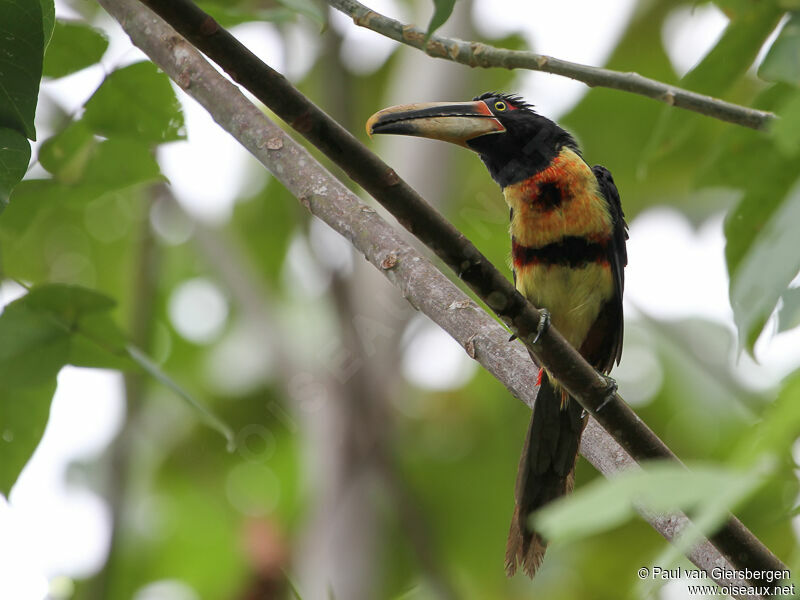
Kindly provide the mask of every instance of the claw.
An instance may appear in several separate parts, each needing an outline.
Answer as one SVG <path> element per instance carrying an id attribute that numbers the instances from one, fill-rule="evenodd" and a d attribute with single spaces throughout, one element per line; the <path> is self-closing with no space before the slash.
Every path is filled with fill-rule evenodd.
<path id="1" fill-rule="evenodd" d="M 509 337 L 508 342 L 511 342 L 517 339 L 518 337 L 519 336 L 515 333 Z"/>
<path id="2" fill-rule="evenodd" d="M 543 308 L 544 309 L 540 309 L 540 317 L 539 321 L 537 325 L 537 332 L 535 337 L 532 343 L 535 344 L 539 341 L 543 333 L 547 331 L 550 326 L 551 318 L 550 314 L 548 310 Z"/>
<path id="3" fill-rule="evenodd" d="M 612 377 L 603 376 L 606 382 L 606 387 L 604 399 L 602 403 L 598 406 L 595 412 L 598 413 L 608 404 L 615 399 L 618 388 L 616 381 Z"/>

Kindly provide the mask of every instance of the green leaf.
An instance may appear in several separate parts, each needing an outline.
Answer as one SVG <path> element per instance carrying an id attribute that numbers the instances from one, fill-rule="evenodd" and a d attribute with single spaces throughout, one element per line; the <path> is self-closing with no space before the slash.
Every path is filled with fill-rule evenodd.
<path id="1" fill-rule="evenodd" d="M 49 413 L 50 402 L 55 391 L 57 374 L 66 362 L 69 350 L 69 334 L 45 313 L 25 306 L 24 298 L 7 306 L 0 316 L 0 339 L 4 340 L 0 348 L 0 443 L 0 493 L 7 494 L 38 444 L 44 431 Z"/>
<path id="2" fill-rule="evenodd" d="M 749 2 L 750 10 L 738 16 L 728 24 L 720 39 L 707 56 L 682 79 L 681 86 L 702 93 L 719 95 L 728 90 L 732 84 L 740 78 L 752 64 L 764 42 L 774 30 L 783 12 L 771 2 Z"/>
<path id="3" fill-rule="evenodd" d="M 138 365 L 128 357 L 125 347 L 127 342 L 126 337 L 108 313 L 86 315 L 81 319 L 77 333 L 70 342 L 69 363 L 75 366 L 86 367 L 112 369 L 123 371 L 138 371 Z"/>
<path id="4" fill-rule="evenodd" d="M 69 352 L 69 332 L 47 312 L 28 305 L 27 295 L 6 306 L 0 317 L 0 377 L 0 476 L 0 492 L 7 495 L 11 487 L 38 444 L 46 426 L 51 398 L 55 391 L 57 374 L 66 362 Z"/>
<path id="5" fill-rule="evenodd" d="M 49 382 L 34 386 L 14 388 L 0 387 L 0 493 L 7 495 L 36 448 L 44 432 L 49 414 L 51 400 L 56 388 L 56 380 L 55 375 Z"/>
<path id="6" fill-rule="evenodd" d="M 327 13 L 322 7 L 313 0 L 278 0 L 278 3 L 290 10 L 298 14 L 305 16 L 323 28 L 325 27 Z"/>
<path id="7" fill-rule="evenodd" d="M 0 214 L 8 204 L 12 189 L 21 181 L 27 170 L 31 154 L 30 144 L 26 138 L 16 130 L 0 127 Z"/>
<path id="8" fill-rule="evenodd" d="M 549 505 L 533 515 L 534 524 L 550 541 L 565 541 L 583 538 L 619 525 L 636 514 L 636 506 L 654 512 L 669 512 L 696 508 L 709 498 L 717 498 L 725 490 L 739 485 L 745 473 L 741 471 L 712 465 L 695 465 L 689 471 L 683 466 L 670 461 L 660 461 L 644 465 L 642 470 L 631 470 L 611 479 L 598 479 L 576 491 L 570 496 Z"/>
<path id="9" fill-rule="evenodd" d="M 50 204 L 58 201 L 61 196 L 62 186 L 49 179 L 45 180 L 27 180 L 22 182 L 15 188 L 8 206 L 0 218 L 0 239 L 10 242 L 18 239 L 29 229 L 36 219 Z"/>
<path id="10" fill-rule="evenodd" d="M 747 467 L 766 457 L 778 457 L 788 455 L 791 451 L 791 447 L 800 435 L 800 373 L 797 372 L 785 379 L 775 401 L 767 407 L 760 423 L 753 427 L 749 428 L 748 432 L 738 443 L 731 457 L 732 463 Z"/>
<path id="11" fill-rule="evenodd" d="M 737 188 L 743 191 L 743 196 L 727 216 L 724 227 L 726 242 L 725 252 L 730 282 L 729 292 L 739 333 L 739 345 L 752 354 L 754 344 L 767 318 L 794 275 L 787 275 L 792 270 L 797 271 L 794 250 L 785 255 L 768 255 L 764 253 L 784 249 L 783 234 L 775 236 L 784 226 L 775 220 L 782 218 L 796 218 L 791 206 L 798 175 L 796 166 L 798 158 L 796 154 L 788 154 L 780 149 L 774 138 L 777 133 L 748 131 L 744 128 L 731 128 L 721 137 L 717 146 L 719 152 L 709 167 L 699 172 L 698 180 L 702 185 Z M 786 104 L 792 102 L 797 90 L 784 84 L 778 84 L 763 92 L 756 104 L 759 108 L 781 112 Z M 769 286 L 756 294 L 752 286 L 764 283 Z M 742 279 L 742 269 L 747 261 L 748 265 L 747 275 Z M 752 260 L 764 260 L 759 268 Z M 759 256 L 748 258 L 756 249 Z M 764 270 L 763 274 L 754 274 L 755 270 Z"/>
<path id="12" fill-rule="evenodd" d="M 774 121 L 770 128 L 770 133 L 778 149 L 788 158 L 800 153 L 800 91 L 796 91 L 780 108 L 777 112 L 779 118 Z"/>
<path id="13" fill-rule="evenodd" d="M 55 11 L 54 0 L 40 0 L 40 2 L 42 13 L 42 23 L 44 47 L 46 48 L 50 42 L 53 34 L 55 23 Z"/>
<path id="14" fill-rule="evenodd" d="M 99 134 L 110 138 L 125 137 L 153 144 L 185 139 L 184 118 L 178 101 L 166 75 L 149 62 L 141 62 L 116 70 L 110 74 L 87 102 L 83 119 L 92 130 Z"/>
<path id="15" fill-rule="evenodd" d="M 652 564 L 672 566 L 685 555 L 705 537 L 718 530 L 735 508 L 741 505 L 757 491 L 764 483 L 769 470 L 757 466 L 746 471 L 740 470 L 719 470 L 719 473 L 727 475 L 718 481 L 718 487 L 714 490 L 709 490 L 706 499 L 692 514 L 691 524 L 672 540 L 672 544 L 666 546 L 665 550 L 655 558 Z M 641 581 L 645 588 L 652 587 L 653 579 Z M 652 590 L 648 593 L 639 593 L 639 597 L 652 597 Z"/>
<path id="16" fill-rule="evenodd" d="M 83 176 L 93 150 L 97 143 L 92 133 L 83 121 L 74 121 L 61 131 L 44 141 L 39 150 L 38 158 L 40 164 L 58 180 L 64 183 L 77 183 Z"/>
<path id="17" fill-rule="evenodd" d="M 434 12 L 427 28 L 425 42 L 427 43 L 433 33 L 443 25 L 444 25 L 451 15 L 455 4 L 455 0 L 433 0 L 434 6 Z"/>
<path id="18" fill-rule="evenodd" d="M 38 310 L 27 305 L 25 297 L 8 305 L 0 317 L 0 338 L 4 342 L 0 348 L 0 379 L 3 383 L 3 390 L 12 390 L 23 387 L 34 387 L 50 382 L 66 362 L 69 351 L 69 330 L 49 315 L 47 311 Z"/>
<path id="19" fill-rule="evenodd" d="M 134 185 L 159 181 L 165 181 L 154 155 L 144 142 L 131 139 L 109 139 L 97 146 L 86 167 L 84 176 L 75 198 L 79 201 L 83 201 L 81 195 L 91 190 L 80 190 L 84 186 L 94 190 L 93 198 L 105 193 L 125 189 Z"/>
<path id="20" fill-rule="evenodd" d="M 117 305 L 113 299 L 105 295 L 83 287 L 61 284 L 49 284 L 34 288 L 24 298 L 25 306 L 46 315 L 64 331 L 70 335 L 68 356 L 65 362 L 77 366 L 100 368 L 114 368 L 122 370 L 136 370 L 136 364 L 128 359 L 126 348 L 127 340 L 108 313 Z"/>
<path id="21" fill-rule="evenodd" d="M 143 353 L 129 344 L 108 313 L 116 304 L 112 298 L 87 288 L 63 284 L 47 284 L 33 288 L 26 295 L 7 305 L 0 315 L 0 386 L 0 492 L 7 493 L 37 445 L 46 424 L 49 403 L 56 386 L 56 375 L 65 364 L 92 367 L 130 369 L 140 366 L 144 371 L 179 395 L 201 414 L 202 418 L 227 439 L 229 448 L 234 449 L 234 434 L 228 426 L 169 377 Z"/>
<path id="22" fill-rule="evenodd" d="M 716 530 L 728 517 L 731 511 L 740 506 L 751 497 L 764 485 L 770 475 L 774 477 L 779 458 L 788 455 L 800 431 L 800 405 L 797 400 L 800 395 L 800 377 L 796 374 L 786 380 L 777 400 L 767 408 L 761 422 L 747 430 L 738 440 L 729 456 L 726 472 L 740 474 L 726 481 L 721 481 L 715 493 L 709 494 L 707 498 L 692 514 L 692 526 L 683 532 L 652 563 L 659 565 L 673 565 L 699 541 L 700 537 Z M 651 594 L 639 594 L 643 598 Z"/>
<path id="23" fill-rule="evenodd" d="M 730 297 L 741 344 L 752 353 L 752 349 L 766 322 L 788 285 L 800 270 L 800 255 L 796 252 L 797 242 L 797 232 L 800 227 L 800 186 L 796 185 L 781 201 L 763 228 L 752 241 L 742 259 L 731 274 Z"/>
<path id="24" fill-rule="evenodd" d="M 800 227 L 800 186 L 796 186 L 786 195 L 759 233 L 752 241 L 741 261 L 731 276 L 730 294 L 731 302 L 741 341 L 750 352 L 779 299 L 800 269 L 800 256 L 797 252 L 797 232 Z"/>
<path id="25" fill-rule="evenodd" d="M 781 11 L 769 2 L 753 3 L 747 2 L 748 10 L 740 14 L 728 24 L 720 39 L 714 47 L 680 82 L 680 87 L 717 97 L 723 97 L 746 72 L 780 19 Z M 642 167 L 646 168 L 669 153 L 676 152 L 686 146 L 690 140 L 695 139 L 698 126 L 706 124 L 707 117 L 664 106 L 659 117 L 641 161 Z"/>
<path id="26" fill-rule="evenodd" d="M 108 322 L 97 317 L 109 311 L 115 304 L 112 299 L 91 290 L 74 286 L 55 284 L 36 287 L 24 296 L 7 305 L 0 316 L 0 367 L 0 412 L 0 492 L 7 495 L 11 487 L 38 444 L 46 426 L 51 400 L 57 384 L 57 376 L 62 367 L 69 363 L 85 366 L 106 367 L 109 361 L 86 360 L 81 337 L 90 334 L 95 348 L 102 344 L 108 353 L 121 335 L 115 327 L 109 329 Z M 125 352 L 120 343 L 117 352 Z"/>
<path id="27" fill-rule="evenodd" d="M 84 23 L 63 21 L 58 20 L 55 24 L 52 40 L 48 46 L 44 56 L 43 75 L 55 78 L 62 77 L 97 63 L 105 52 L 108 46 L 108 39 L 103 33 Z"/>
<path id="28" fill-rule="evenodd" d="M 35 139 L 34 117 L 38 98 L 39 83 L 41 78 L 44 49 L 44 28 L 42 6 L 39 2 L 28 0 L 1 0 L 0 5 L 0 127 L 6 127 L 18 131 L 31 139 Z"/>
<path id="29" fill-rule="evenodd" d="M 796 85 L 800 85 L 800 12 L 794 12 L 786 23 L 765 57 L 758 70 L 759 77 L 769 81 L 779 81 Z"/>
<path id="30" fill-rule="evenodd" d="M 113 139 L 95 144 L 80 181 L 68 184 L 51 179 L 24 181 L 16 187 L 8 207 L 0 219 L 0 238 L 15 243 L 40 219 L 59 206 L 83 207 L 91 202 L 108 194 L 120 192 L 138 185 L 164 180 L 153 154 L 147 146 L 134 140 Z"/>
<path id="31" fill-rule="evenodd" d="M 115 307 L 116 303 L 113 299 L 105 295 L 83 287 L 60 284 L 48 284 L 34 288 L 25 296 L 17 301 L 31 308 L 50 313 L 60 319 L 69 330 L 73 329 L 79 319 L 88 314 L 108 311 Z"/>
<path id="32" fill-rule="evenodd" d="M 782 302 L 782 306 L 778 314 L 779 318 L 778 329 L 779 332 L 787 331 L 800 325 L 800 288 L 789 288 L 781 296 Z"/>
<path id="33" fill-rule="evenodd" d="M 87 165 L 81 184 L 88 186 L 97 186 L 102 193 L 122 190 L 135 185 L 159 181 L 165 181 L 152 151 L 143 143 L 136 140 L 120 139 L 109 139 L 97 145 Z"/>
<path id="34" fill-rule="evenodd" d="M 112 298 L 84 287 L 62 284 L 45 284 L 34 288 L 26 295 L 7 306 L 3 316 L 10 315 L 12 320 L 8 327 L 18 327 L 19 332 L 6 333 L 7 337 L 1 339 L 14 339 L 15 343 L 4 349 L 8 356 L 0 349 L 0 380 L 16 385 L 27 385 L 40 382 L 38 374 L 44 373 L 45 379 L 56 374 L 65 363 L 86 367 L 105 368 L 136 369 L 135 364 L 127 359 L 126 338 L 108 314 L 117 304 Z M 60 362 L 51 364 L 52 369 L 45 368 L 35 356 L 44 345 L 66 343 L 66 352 L 60 355 Z M 22 349 L 29 353 L 17 356 Z"/>

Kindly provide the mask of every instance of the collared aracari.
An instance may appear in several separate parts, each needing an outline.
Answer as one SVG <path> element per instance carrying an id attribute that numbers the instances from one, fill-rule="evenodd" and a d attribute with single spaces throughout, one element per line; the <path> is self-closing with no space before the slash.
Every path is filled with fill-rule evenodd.
<path id="1" fill-rule="evenodd" d="M 374 114 L 367 122 L 367 134 L 396 134 L 425 137 L 451 142 L 477 152 L 502 191 L 510 210 L 512 269 L 516 288 L 536 307 L 546 310 L 544 324 L 548 318 L 589 363 L 605 375 L 620 361 L 623 338 L 623 295 L 627 229 L 618 192 L 609 170 L 601 166 L 590 167 L 584 160 L 574 138 L 554 122 L 538 114 L 518 96 L 489 92 L 476 97 L 472 102 L 411 104 L 387 108 Z M 547 541 L 529 525 L 529 514 L 572 490 L 579 442 L 587 419 L 584 411 L 546 370 L 539 369 L 539 389 L 520 461 L 515 492 L 515 507 L 508 539 L 505 564 L 508 575 L 513 575 L 519 565 L 532 577 L 542 561 Z"/>

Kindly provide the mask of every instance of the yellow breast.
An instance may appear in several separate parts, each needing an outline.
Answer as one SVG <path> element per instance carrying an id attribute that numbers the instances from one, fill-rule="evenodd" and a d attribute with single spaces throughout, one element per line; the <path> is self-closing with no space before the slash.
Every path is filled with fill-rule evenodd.
<path id="1" fill-rule="evenodd" d="M 603 305 L 613 294 L 613 283 L 609 263 L 589 263 L 579 268 L 565 266 L 537 264 L 516 269 L 516 288 L 537 307 L 548 309 L 551 315 L 551 322 L 573 346 L 579 349 Z"/>

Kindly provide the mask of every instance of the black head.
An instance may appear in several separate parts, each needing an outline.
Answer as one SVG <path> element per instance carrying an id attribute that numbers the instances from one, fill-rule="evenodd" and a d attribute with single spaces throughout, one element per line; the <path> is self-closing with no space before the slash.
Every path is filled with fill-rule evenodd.
<path id="1" fill-rule="evenodd" d="M 473 100 L 485 103 L 505 129 L 502 135 L 493 136 L 487 135 L 477 137 L 467 142 L 468 147 L 478 153 L 492 176 L 502 187 L 525 179 L 546 168 L 564 146 L 579 152 L 576 142 L 572 136 L 554 122 L 536 113 L 531 106 L 518 96 L 493 92 L 488 92 L 478 96 Z"/>
<path id="2" fill-rule="evenodd" d="M 576 142 L 571 135 L 550 120 L 536 113 L 533 108 L 518 96 L 493 92 L 488 92 L 474 98 L 472 102 L 456 103 L 428 103 L 398 106 L 385 109 L 372 116 L 367 123 L 367 133 L 390 133 L 425 137 L 442 140 L 464 146 L 478 153 L 492 176 L 502 187 L 522 180 L 546 168 L 564 146 L 578 151 Z"/>

